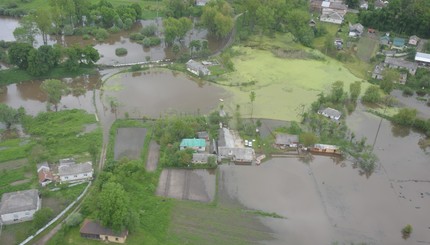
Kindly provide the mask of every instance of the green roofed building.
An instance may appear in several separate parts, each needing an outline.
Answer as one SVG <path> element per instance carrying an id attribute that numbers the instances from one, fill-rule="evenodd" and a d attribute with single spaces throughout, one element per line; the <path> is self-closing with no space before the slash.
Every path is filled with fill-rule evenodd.
<path id="1" fill-rule="evenodd" d="M 183 139 L 181 142 L 180 146 L 180 150 L 188 149 L 190 148 L 197 151 L 202 152 L 204 152 L 205 151 L 206 143 L 205 139 Z"/>

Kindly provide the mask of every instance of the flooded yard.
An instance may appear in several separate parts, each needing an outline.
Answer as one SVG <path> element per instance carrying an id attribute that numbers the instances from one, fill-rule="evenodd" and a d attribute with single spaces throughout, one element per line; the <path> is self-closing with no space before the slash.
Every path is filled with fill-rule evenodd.
<path id="1" fill-rule="evenodd" d="M 213 201 L 215 194 L 216 176 L 214 170 L 198 169 L 190 170 L 192 169 L 164 169 L 161 173 L 156 193 L 158 195 L 183 200 L 190 200 L 204 202 L 209 202 Z"/>
<path id="2" fill-rule="evenodd" d="M 146 128 L 118 128 L 117 130 L 114 151 L 114 159 L 119 160 L 123 158 L 126 158 L 130 160 L 136 160 L 141 158 L 141 153 L 143 146 L 147 130 Z"/>

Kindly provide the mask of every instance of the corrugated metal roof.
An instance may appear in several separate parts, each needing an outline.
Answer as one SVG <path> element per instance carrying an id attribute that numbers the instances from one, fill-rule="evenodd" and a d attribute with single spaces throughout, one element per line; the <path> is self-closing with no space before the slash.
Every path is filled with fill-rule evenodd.
<path id="1" fill-rule="evenodd" d="M 415 61 L 425 62 L 430 63 L 430 54 L 419 52 L 417 52 L 415 57 Z"/>
<path id="2" fill-rule="evenodd" d="M 203 139 L 183 139 L 181 142 L 180 147 L 205 147 L 206 145 L 206 141 Z"/>

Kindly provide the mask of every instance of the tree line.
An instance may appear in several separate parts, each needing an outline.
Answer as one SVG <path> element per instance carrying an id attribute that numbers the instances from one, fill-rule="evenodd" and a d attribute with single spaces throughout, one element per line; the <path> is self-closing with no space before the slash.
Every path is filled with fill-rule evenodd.
<path id="1" fill-rule="evenodd" d="M 411 35 L 416 35 L 425 38 L 430 38 L 430 1 L 426 0 L 391 0 L 386 7 L 379 9 L 375 9 L 374 6 L 370 5 L 368 10 L 361 11 L 359 14 L 359 20 L 363 25 L 385 31 L 393 31 L 400 34 Z"/>

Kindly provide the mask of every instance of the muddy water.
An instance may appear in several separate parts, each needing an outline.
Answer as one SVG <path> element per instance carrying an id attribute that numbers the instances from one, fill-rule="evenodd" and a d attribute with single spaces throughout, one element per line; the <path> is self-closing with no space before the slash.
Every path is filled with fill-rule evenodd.
<path id="1" fill-rule="evenodd" d="M 135 23 L 130 30 L 111 34 L 108 39 L 101 42 L 99 42 L 93 39 L 83 40 L 81 36 L 48 36 L 48 44 L 52 45 L 53 44 L 58 43 L 64 46 L 81 45 L 79 46 L 90 45 L 94 45 L 94 48 L 97 49 L 101 57 L 97 64 L 112 65 L 122 63 L 132 63 L 146 61 L 146 57 L 149 56 L 151 61 L 174 58 L 171 48 L 166 46 L 163 42 L 157 46 L 149 48 L 145 48 L 140 44 L 129 39 L 129 34 L 135 32 L 139 32 L 143 26 L 154 24 L 158 27 L 157 34 L 163 38 L 163 32 L 162 21 L 161 18 L 157 20 L 143 20 Z M 181 43 L 185 51 L 192 39 L 204 39 L 208 40 L 208 46 L 211 51 L 215 51 L 225 45 L 226 40 L 221 40 L 209 35 L 207 31 L 203 29 L 195 28 L 187 33 Z M 13 41 L 15 40 L 13 33 L 14 29 L 19 27 L 19 18 L 0 17 L 0 26 L 6 26 L 0 33 L 0 40 Z M 116 48 L 125 48 L 128 50 L 128 54 L 120 57 L 116 56 L 115 51 Z M 43 43 L 41 36 L 36 36 L 36 47 L 42 45 Z"/>
<path id="2" fill-rule="evenodd" d="M 409 96 L 404 96 L 402 95 L 402 91 L 398 90 L 395 90 L 390 94 L 395 97 L 401 105 L 407 107 L 411 108 L 415 108 L 418 112 L 418 116 L 425 118 L 430 118 L 430 108 L 426 103 L 428 102 L 417 100 L 417 95 Z M 430 98 L 428 95 L 423 98 L 429 100 Z"/>
<path id="3" fill-rule="evenodd" d="M 45 93 L 41 91 L 40 86 L 43 81 L 28 81 L 9 85 L 4 88 L 4 92 L 0 94 L 0 103 L 4 103 L 14 108 L 25 107 L 27 114 L 35 115 L 42 111 L 46 111 L 47 97 Z M 71 108 L 75 109 L 83 109 L 90 113 L 94 113 L 95 109 L 93 105 L 93 97 L 94 93 L 98 93 L 97 89 L 98 89 L 100 78 L 97 74 L 93 76 L 82 76 L 72 79 L 64 79 L 68 84 L 71 92 L 67 95 L 63 96 L 59 105 L 59 109 Z"/>

